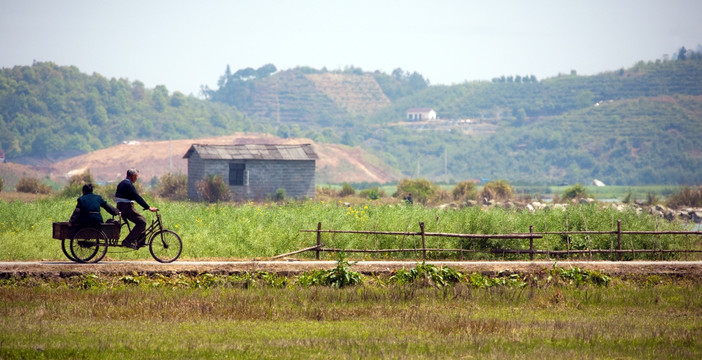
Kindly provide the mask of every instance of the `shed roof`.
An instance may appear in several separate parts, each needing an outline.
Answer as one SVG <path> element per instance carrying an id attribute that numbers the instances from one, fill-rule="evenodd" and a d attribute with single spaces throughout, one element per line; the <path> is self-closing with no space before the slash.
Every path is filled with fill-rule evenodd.
<path id="1" fill-rule="evenodd" d="M 196 151 L 201 159 L 216 160 L 315 160 L 319 158 L 314 151 L 311 144 L 288 145 L 282 144 L 254 144 L 232 145 L 219 145 L 193 144 L 182 158 L 188 158 Z"/>

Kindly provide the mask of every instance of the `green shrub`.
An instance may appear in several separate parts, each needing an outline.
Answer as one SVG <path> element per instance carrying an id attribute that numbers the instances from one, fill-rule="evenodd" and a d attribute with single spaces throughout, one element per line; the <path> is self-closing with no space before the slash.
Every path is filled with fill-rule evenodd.
<path id="1" fill-rule="evenodd" d="M 462 181 L 456 185 L 452 191 L 453 200 L 458 201 L 475 200 L 477 197 L 477 190 L 474 182 L 470 181 Z"/>
<path id="2" fill-rule="evenodd" d="M 339 194 L 339 196 L 343 197 L 346 196 L 351 196 L 355 194 L 355 189 L 349 184 L 345 182 L 344 182 L 342 186 L 342 188 Z"/>
<path id="3" fill-rule="evenodd" d="M 287 196 L 286 191 L 284 188 L 278 188 L 275 193 L 274 198 L 275 201 L 281 201 L 285 200 Z"/>
<path id="4" fill-rule="evenodd" d="M 395 272 L 395 274 L 390 277 L 390 281 L 401 285 L 405 284 L 414 283 L 417 281 L 423 281 L 433 286 L 440 287 L 456 284 L 464 279 L 464 275 L 460 272 L 448 267 L 440 267 L 422 262 L 421 264 L 417 264 L 414 268 L 409 270 L 401 269 Z"/>
<path id="5" fill-rule="evenodd" d="M 599 286 L 605 286 L 609 285 L 611 278 L 607 275 L 599 271 L 593 270 L 582 269 L 575 267 L 571 267 L 568 269 L 557 267 L 551 270 L 551 276 L 557 275 L 563 280 L 569 283 L 569 284 L 578 286 L 580 285 L 591 284 Z"/>
<path id="6" fill-rule="evenodd" d="M 83 185 L 90 183 L 94 184 L 94 180 L 91 173 L 89 169 L 82 173 L 72 175 L 67 184 L 61 192 L 61 196 L 68 197 L 78 197 L 82 195 L 82 189 Z M 94 188 L 94 192 L 97 193 L 97 189 Z"/>
<path id="7" fill-rule="evenodd" d="M 32 178 L 23 178 L 19 180 L 19 181 L 16 187 L 16 191 L 25 193 L 42 194 L 49 194 L 52 192 L 51 187 L 45 184 L 41 183 L 38 179 Z"/>
<path id="8" fill-rule="evenodd" d="M 404 198 L 411 194 L 413 201 L 423 204 L 427 204 L 439 191 L 438 186 L 425 179 L 402 179 L 397 186 L 397 191 L 394 196 Z"/>
<path id="9" fill-rule="evenodd" d="M 490 200 L 503 201 L 508 200 L 512 197 L 513 191 L 511 187 L 507 181 L 503 180 L 498 180 L 496 181 L 488 182 L 483 188 L 480 193 L 480 198 Z"/>
<path id="10" fill-rule="evenodd" d="M 158 195 L 164 198 L 175 200 L 187 200 L 187 176 L 184 174 L 169 174 L 162 175 L 158 189 Z"/>
<path id="11" fill-rule="evenodd" d="M 575 185 L 565 190 L 563 196 L 563 200 L 570 200 L 590 197 L 588 193 L 586 188 L 582 185 L 577 183 Z"/>
<path id="12" fill-rule="evenodd" d="M 221 175 L 208 175 L 205 179 L 199 181 L 196 185 L 199 196 L 205 201 L 212 203 L 222 201 L 227 201 L 231 199 L 230 191 L 227 185 L 225 184 Z"/>
<path id="13" fill-rule="evenodd" d="M 314 270 L 301 274 L 296 281 L 297 285 L 305 287 L 314 286 L 329 286 L 337 288 L 354 285 L 361 284 L 363 281 L 361 274 L 350 269 L 350 263 L 344 259 L 344 255 L 340 253 L 336 268 L 328 270 Z"/>
<path id="14" fill-rule="evenodd" d="M 372 200 L 377 200 L 385 196 L 385 194 L 383 190 L 376 186 L 371 188 L 362 190 L 359 192 L 362 197 Z"/>

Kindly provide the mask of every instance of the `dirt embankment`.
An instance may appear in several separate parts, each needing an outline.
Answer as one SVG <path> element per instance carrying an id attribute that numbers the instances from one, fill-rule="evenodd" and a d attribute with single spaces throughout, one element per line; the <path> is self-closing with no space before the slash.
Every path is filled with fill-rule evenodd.
<path id="1" fill-rule="evenodd" d="M 373 182 L 384 183 L 399 179 L 400 174 L 386 166 L 378 159 L 359 148 L 352 148 L 336 144 L 321 144 L 305 138 L 286 139 L 264 134 L 238 134 L 207 138 L 165 141 L 133 141 L 62 160 L 46 166 L 24 166 L 16 164 L 0 164 L 4 173 L 16 174 L 16 178 L 27 177 L 41 178 L 47 176 L 63 182 L 72 175 L 86 170 L 90 171 L 97 182 L 115 182 L 123 178 L 127 169 L 135 167 L 141 170 L 143 179 L 147 181 L 154 177 L 160 177 L 168 173 L 187 173 L 187 160 L 182 157 L 192 144 L 297 144 L 310 143 L 319 157 L 316 163 L 318 183 L 365 182 Z"/>
<path id="2" fill-rule="evenodd" d="M 261 271 L 283 274 L 297 274 L 316 269 L 331 269 L 337 265 L 335 261 L 251 261 L 177 261 L 171 264 L 161 264 L 154 261 L 106 261 L 96 264 L 78 264 L 67 261 L 17 262 L 0 262 L 0 278 L 29 276 L 62 277 L 86 274 L 130 274 L 134 272 L 149 274 L 173 274 L 177 273 L 198 274 L 204 273 L 227 274 Z M 566 261 L 560 262 L 542 261 L 427 261 L 436 266 L 443 266 L 469 273 L 477 272 L 492 276 L 505 275 L 512 273 L 542 275 L 555 266 L 567 269 L 574 267 L 582 269 L 599 271 L 614 276 L 656 276 L 680 278 L 702 279 L 702 261 L 637 261 L 621 262 L 599 261 Z M 410 269 L 416 267 L 417 261 L 361 261 L 352 263 L 352 270 L 367 274 L 389 274 L 399 269 Z"/>

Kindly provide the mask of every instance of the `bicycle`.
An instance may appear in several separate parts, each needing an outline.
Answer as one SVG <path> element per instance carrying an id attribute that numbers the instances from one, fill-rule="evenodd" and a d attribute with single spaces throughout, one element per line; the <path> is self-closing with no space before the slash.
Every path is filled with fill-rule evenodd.
<path id="1" fill-rule="evenodd" d="M 102 223 L 99 228 L 91 227 L 76 228 L 65 222 L 54 222 L 53 237 L 62 241 L 62 250 L 65 256 L 74 262 L 83 263 L 96 263 L 104 258 L 109 247 L 121 247 L 133 249 L 121 244 L 120 235 L 124 226 L 128 234 L 132 229 L 128 221 L 123 221 L 120 216 L 117 221 Z M 145 231 L 144 236 L 144 243 L 139 245 L 136 250 L 148 246 L 152 257 L 157 261 L 163 263 L 170 263 L 178 259 L 182 251 L 182 242 L 180 236 L 174 231 L 163 228 L 161 214 L 156 212 L 155 217 Z"/>

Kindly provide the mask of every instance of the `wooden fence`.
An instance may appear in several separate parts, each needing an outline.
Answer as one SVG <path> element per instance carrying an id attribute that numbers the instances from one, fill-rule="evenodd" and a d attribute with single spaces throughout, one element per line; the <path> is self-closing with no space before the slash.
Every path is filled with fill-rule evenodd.
<path id="1" fill-rule="evenodd" d="M 634 249 L 632 241 L 630 249 L 623 248 L 623 235 L 649 235 L 653 236 L 668 235 L 693 235 L 702 236 L 702 231 L 623 231 L 621 220 L 617 220 L 617 230 L 609 231 L 574 231 L 534 232 L 534 227 L 530 226 L 529 233 L 485 234 L 470 234 L 425 232 L 425 223 L 419 222 L 419 232 L 376 231 L 340 230 L 323 229 L 320 221 L 315 229 L 303 229 L 299 232 L 316 233 L 316 245 L 272 257 L 276 259 L 308 251 L 314 251 L 318 260 L 321 252 L 374 253 L 407 252 L 421 253 L 422 259 L 426 259 L 427 252 L 454 252 L 458 254 L 459 259 L 463 259 L 463 253 L 472 253 L 474 259 L 477 252 L 507 255 L 505 254 L 528 255 L 531 261 L 536 253 L 548 256 L 565 256 L 569 258 L 573 255 L 586 254 L 590 257 L 594 254 L 606 253 L 612 255 L 616 254 L 619 261 L 623 254 L 631 254 L 633 259 L 637 253 L 658 253 L 662 254 L 667 253 L 701 253 L 702 249 L 662 249 L 662 243 L 659 249 Z M 335 234 L 392 235 L 397 236 L 421 236 L 421 247 L 389 249 L 351 249 L 325 248 L 322 239 L 322 233 Z M 529 241 L 529 249 L 503 249 L 477 250 L 473 241 L 473 249 L 454 249 L 432 248 L 426 246 L 426 237 L 447 237 L 471 239 L 523 239 Z M 612 246 L 608 249 L 571 249 L 571 235 L 583 235 L 587 237 L 601 235 L 616 235 L 616 247 Z M 534 239 L 542 239 L 544 235 L 555 235 L 566 236 L 566 250 L 534 249 Z"/>

